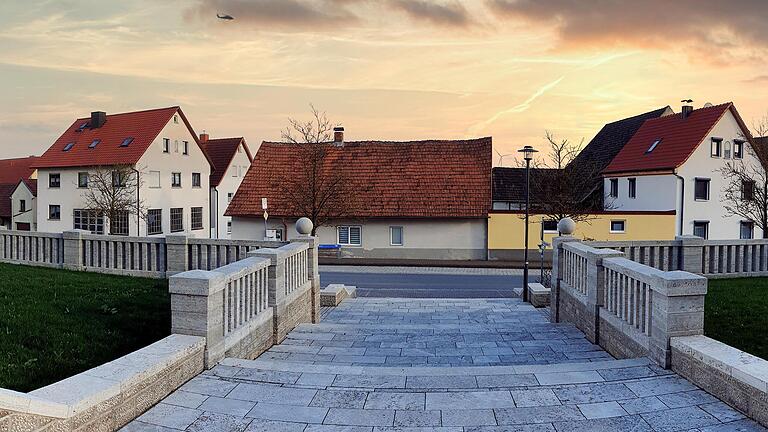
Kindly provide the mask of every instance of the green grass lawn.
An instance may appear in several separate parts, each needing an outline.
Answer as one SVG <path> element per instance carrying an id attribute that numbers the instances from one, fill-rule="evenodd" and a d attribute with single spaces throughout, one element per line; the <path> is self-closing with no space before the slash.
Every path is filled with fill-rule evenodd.
<path id="1" fill-rule="evenodd" d="M 764 359 L 768 359 L 768 278 L 740 278 L 736 279 L 709 279 L 708 292 L 705 303 L 705 335 Z"/>
<path id="2" fill-rule="evenodd" d="M 170 299 L 165 278 L 160 280 L 117 276 L 34 267 L 0 264 L 0 387 L 26 392 L 60 380 L 117 358 L 165 337 L 170 333 Z"/>

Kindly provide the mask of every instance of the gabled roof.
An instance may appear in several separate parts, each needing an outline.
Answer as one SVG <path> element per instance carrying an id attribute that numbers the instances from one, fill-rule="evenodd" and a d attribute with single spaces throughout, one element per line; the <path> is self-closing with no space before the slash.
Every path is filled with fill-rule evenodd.
<path id="1" fill-rule="evenodd" d="M 525 168 L 494 167 L 492 171 L 493 187 L 492 191 L 493 201 L 522 203 L 525 202 Z M 557 169 L 543 168 L 532 168 L 530 174 L 530 181 L 533 185 L 543 173 L 554 171 Z M 534 200 L 538 197 L 532 196 L 531 198 Z"/>
<path id="2" fill-rule="evenodd" d="M 603 127 L 587 145 L 581 150 L 577 156 L 571 163 L 572 165 L 586 164 L 590 164 L 590 171 L 598 173 L 605 169 L 616 156 L 625 146 L 646 120 L 652 119 L 660 117 L 669 111 L 671 114 L 671 110 L 668 106 L 663 108 L 658 109 L 641 114 L 605 124 Z"/>
<path id="3" fill-rule="evenodd" d="M 37 161 L 38 157 L 34 156 L 29 156 L 29 157 L 0 160 L 0 184 L 11 184 L 16 185 L 20 179 L 28 179 L 33 174 L 35 169 L 31 166 Z"/>
<path id="4" fill-rule="evenodd" d="M 37 192 L 38 180 L 36 179 L 21 179 L 13 190 L 14 193 L 22 184 L 26 186 L 32 194 L 32 195 L 36 197 L 37 196 Z"/>
<path id="5" fill-rule="evenodd" d="M 476 218 L 487 217 L 491 202 L 492 138 L 450 141 L 442 140 L 399 142 L 371 141 L 345 142 L 343 146 L 337 146 L 332 143 L 323 143 L 325 153 L 323 171 L 342 170 L 352 189 L 362 191 L 356 198 L 364 204 L 353 217 L 434 218 Z M 262 216 L 261 197 L 268 198 L 270 214 L 279 217 L 300 217 L 305 215 L 292 213 L 292 206 L 285 194 L 279 192 L 280 184 L 289 181 L 302 171 L 301 148 L 293 144 L 264 142 L 259 149 L 251 166 L 226 212 L 229 216 Z"/>
<path id="6" fill-rule="evenodd" d="M 692 111 L 687 118 L 683 118 L 681 114 L 671 115 L 645 121 L 631 139 L 605 169 L 603 174 L 613 174 L 625 172 L 660 171 L 673 170 L 682 165 L 709 134 L 712 129 L 727 112 L 731 112 L 742 129 L 747 140 L 752 140 L 748 130 L 733 104 L 729 103 L 697 109 Z M 652 151 L 648 151 L 656 140 L 662 140 Z"/>
<path id="7" fill-rule="evenodd" d="M 196 134 L 179 106 L 107 115 L 105 125 L 94 129 L 87 126 L 91 117 L 77 119 L 67 129 L 39 159 L 34 166 L 38 168 L 47 168 L 122 165 L 133 165 L 137 163 L 177 111 L 195 141 L 199 145 Z M 134 138 L 126 147 L 120 146 L 126 138 Z M 88 146 L 97 139 L 101 141 L 94 148 Z M 73 143 L 71 150 L 65 151 L 67 145 Z"/>
<path id="8" fill-rule="evenodd" d="M 212 169 L 210 177 L 210 185 L 213 187 L 218 186 L 223 178 L 239 147 L 242 145 L 250 163 L 253 159 L 252 155 L 243 137 L 237 137 L 233 138 L 227 138 L 211 139 L 201 142 L 201 146 L 203 150 L 207 155 L 212 165 Z"/>

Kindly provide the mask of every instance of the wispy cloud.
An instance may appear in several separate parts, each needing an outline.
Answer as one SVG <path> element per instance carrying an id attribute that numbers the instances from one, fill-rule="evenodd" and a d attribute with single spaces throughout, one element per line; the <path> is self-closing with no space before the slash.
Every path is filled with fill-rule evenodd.
<path id="1" fill-rule="evenodd" d="M 539 98 L 558 85 L 566 76 L 562 76 L 557 79 L 542 86 L 521 103 L 506 109 L 499 111 L 484 121 L 474 125 L 469 128 L 470 135 L 481 133 L 489 126 L 501 118 L 510 114 L 519 113 L 523 112 L 529 109 L 534 101 Z"/>
<path id="2" fill-rule="evenodd" d="M 472 19 L 464 5 L 455 0 L 442 3 L 435 2 L 434 0 L 390 0 L 389 4 L 395 8 L 404 12 L 414 19 L 427 21 L 434 24 L 455 27 L 463 27 L 472 23 Z"/>

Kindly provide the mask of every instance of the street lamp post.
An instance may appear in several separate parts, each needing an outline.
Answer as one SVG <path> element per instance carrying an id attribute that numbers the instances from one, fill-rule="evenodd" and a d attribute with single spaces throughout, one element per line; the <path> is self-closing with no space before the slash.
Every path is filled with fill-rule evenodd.
<path id="1" fill-rule="evenodd" d="M 528 145 L 517 151 L 523 154 L 526 165 L 526 172 L 525 196 L 526 200 L 525 211 L 525 223 L 524 246 L 524 264 L 523 285 L 522 289 L 523 297 L 523 301 L 528 302 L 528 285 L 529 269 L 528 248 L 530 204 L 530 163 L 533 157 L 533 154 L 537 152 L 532 146 Z"/>

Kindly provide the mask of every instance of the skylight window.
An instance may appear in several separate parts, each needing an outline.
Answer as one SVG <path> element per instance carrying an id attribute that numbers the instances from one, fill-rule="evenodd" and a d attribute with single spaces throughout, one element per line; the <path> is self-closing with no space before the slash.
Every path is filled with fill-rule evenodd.
<path id="1" fill-rule="evenodd" d="M 130 145 L 134 139 L 133 137 L 128 137 L 124 139 L 120 145 L 120 147 L 126 147 Z"/>
<path id="2" fill-rule="evenodd" d="M 646 152 L 647 153 L 645 154 L 650 153 L 659 145 L 662 140 L 661 138 L 657 139 L 651 144 L 651 145 Z"/>
<path id="3" fill-rule="evenodd" d="M 88 125 L 89 123 L 90 122 L 86 121 L 79 126 L 77 130 L 79 132 L 83 131 Z"/>
<path id="4" fill-rule="evenodd" d="M 100 139 L 94 139 L 89 146 L 89 148 L 93 149 L 94 148 L 101 142 Z"/>
<path id="5" fill-rule="evenodd" d="M 69 142 L 71 143 L 67 143 L 64 148 L 63 151 L 67 152 L 71 150 L 73 147 L 75 143 L 73 142 Z"/>

